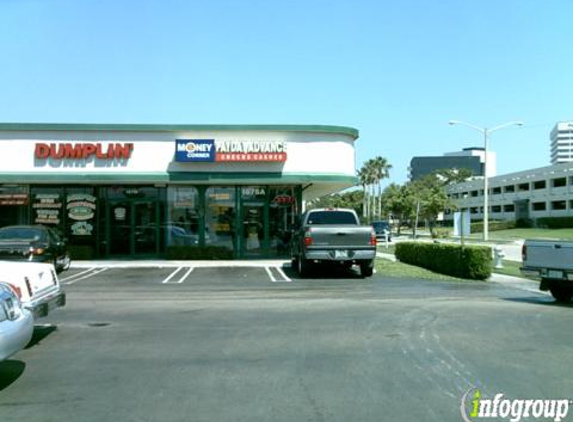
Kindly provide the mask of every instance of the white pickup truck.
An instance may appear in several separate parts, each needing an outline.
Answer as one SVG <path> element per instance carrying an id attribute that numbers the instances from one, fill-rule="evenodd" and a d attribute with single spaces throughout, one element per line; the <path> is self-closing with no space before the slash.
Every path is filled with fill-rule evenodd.
<path id="1" fill-rule="evenodd" d="M 45 317 L 55 308 L 64 306 L 66 302 L 66 295 L 60 284 L 59 280 L 54 267 L 52 264 L 32 262 L 6 261 L 0 261 L 0 282 L 8 285 L 16 294 L 22 303 L 23 307 L 30 310 L 33 314 L 35 318 Z"/>
<path id="2" fill-rule="evenodd" d="M 540 290 L 545 291 L 549 290 L 555 299 L 560 302 L 569 302 L 573 296 L 573 242 L 563 241 L 535 240 L 526 240 L 522 248 L 522 253 L 523 265 L 520 271 L 525 275 L 537 277 L 541 278 Z"/>

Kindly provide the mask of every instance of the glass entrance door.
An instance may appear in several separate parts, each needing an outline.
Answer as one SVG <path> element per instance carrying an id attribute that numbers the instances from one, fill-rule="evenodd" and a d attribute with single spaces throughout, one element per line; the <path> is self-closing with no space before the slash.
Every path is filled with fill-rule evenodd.
<path id="1" fill-rule="evenodd" d="M 241 189 L 241 206 L 240 249 L 242 257 L 259 257 L 264 255 L 266 250 L 265 221 L 266 188 L 261 187 L 245 187 Z"/>
<path id="2" fill-rule="evenodd" d="M 132 227 L 132 212 L 131 203 L 128 201 L 110 203 L 109 232 L 109 237 L 108 246 L 109 250 L 108 254 L 113 255 L 131 255 L 132 253 L 131 249 Z"/>
<path id="3" fill-rule="evenodd" d="M 109 254 L 112 255 L 128 256 L 157 254 L 159 245 L 158 240 L 158 204 L 154 201 L 145 201 L 124 200 L 120 201 L 114 201 L 109 204 Z"/>
<path id="4" fill-rule="evenodd" d="M 133 219 L 134 247 L 133 254 L 157 254 L 158 240 L 157 208 L 156 203 L 149 201 L 143 202 L 134 202 L 132 205 Z"/>

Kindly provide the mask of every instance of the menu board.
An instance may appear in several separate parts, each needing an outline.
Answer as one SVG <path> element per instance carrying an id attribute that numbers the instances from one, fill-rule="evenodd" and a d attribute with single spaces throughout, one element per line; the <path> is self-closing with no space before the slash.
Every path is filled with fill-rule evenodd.
<path id="1" fill-rule="evenodd" d="M 94 221 L 96 209 L 96 197 L 88 194 L 71 194 L 67 196 L 66 205 L 66 210 L 70 225 L 71 235 L 76 236 L 88 236 L 92 235 L 94 227 Z"/>
<path id="2" fill-rule="evenodd" d="M 33 208 L 35 212 L 35 217 L 34 222 L 38 224 L 59 225 L 61 220 L 61 214 L 60 214 L 62 206 L 61 195 L 57 193 L 50 193 L 42 194 L 44 193 L 34 195 Z"/>

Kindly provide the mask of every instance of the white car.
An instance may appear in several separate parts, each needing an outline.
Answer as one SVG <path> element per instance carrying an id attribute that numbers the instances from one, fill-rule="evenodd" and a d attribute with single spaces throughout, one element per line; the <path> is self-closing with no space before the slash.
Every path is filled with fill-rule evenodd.
<path id="1" fill-rule="evenodd" d="M 30 262 L 8 261 L 0 261 L 0 282 L 9 285 L 22 303 L 23 307 L 31 311 L 35 319 L 46 316 L 55 308 L 64 306 L 66 302 L 66 295 L 61 286 L 53 264 Z"/>
<path id="2" fill-rule="evenodd" d="M 34 319 L 31 311 L 24 308 L 12 289 L 6 285 L 0 283 L 0 361 L 4 360 L 21 350 L 29 343 L 32 337 L 34 328 Z"/>

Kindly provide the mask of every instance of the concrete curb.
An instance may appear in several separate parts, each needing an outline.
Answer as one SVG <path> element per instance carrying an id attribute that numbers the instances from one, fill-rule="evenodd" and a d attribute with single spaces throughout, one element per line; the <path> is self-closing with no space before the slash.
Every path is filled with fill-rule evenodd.
<path id="1" fill-rule="evenodd" d="M 260 268 L 269 267 L 281 267 L 290 266 L 290 261 L 286 260 L 255 260 L 251 261 L 241 260 L 223 260 L 201 261 L 190 260 L 186 261 L 178 260 L 147 260 L 143 261 L 131 260 L 97 260 L 95 261 L 72 261 L 71 268 L 85 269 L 86 268 L 160 268 L 195 267 L 216 268 L 227 267 L 231 268 L 236 267 L 256 267 Z"/>

